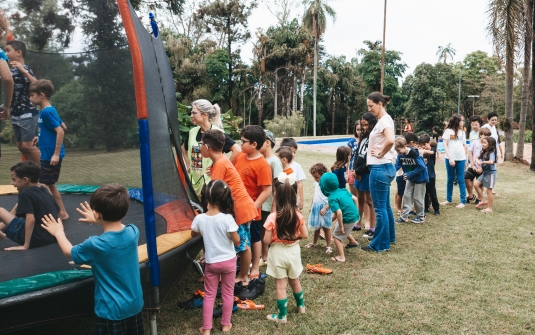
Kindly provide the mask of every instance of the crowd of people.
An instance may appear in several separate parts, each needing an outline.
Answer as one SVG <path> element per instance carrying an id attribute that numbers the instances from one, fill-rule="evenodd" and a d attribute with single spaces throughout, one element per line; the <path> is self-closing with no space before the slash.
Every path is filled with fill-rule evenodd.
<path id="1" fill-rule="evenodd" d="M 203 318 L 200 334 L 211 333 L 215 298 L 220 294 L 222 298 L 222 331 L 228 333 L 232 329 L 231 316 L 236 296 L 243 301 L 252 301 L 265 292 L 266 274 L 275 279 L 277 312 L 266 316 L 268 320 L 280 323 L 287 322 L 288 309 L 287 284 L 291 287 L 298 313 L 306 313 L 304 290 L 299 279 L 303 270 L 300 241 L 308 238 L 309 230 L 313 231 L 312 241 L 304 246 L 308 249 L 317 247 L 320 237 L 326 240 L 325 254 L 337 253 L 330 260 L 341 263 L 346 261 L 345 249 L 357 248 L 369 252 L 387 252 L 396 241 L 396 225 L 407 222 L 424 223 L 431 207 L 434 215 L 440 215 L 440 206 L 452 205 L 454 184 L 458 185 L 460 193 L 459 209 L 472 202 L 485 213 L 492 213 L 493 191 L 495 185 L 499 143 L 495 112 L 488 115 L 489 123 L 483 126 L 480 117 L 470 118 L 471 131 L 467 147 L 463 116 L 452 115 L 442 135 L 447 175 L 446 202 L 439 203 L 436 188 L 437 143 L 440 130 L 434 127 L 432 135 L 416 136 L 408 119 L 403 136 L 396 138 L 394 122 L 386 108 L 391 98 L 374 91 L 367 98 L 368 111 L 355 124 L 355 136 L 337 150 L 334 164 L 329 168 L 320 161 L 308 169 L 314 180 L 314 191 L 307 225 L 303 213 L 305 172 L 296 159 L 298 144 L 293 138 L 283 138 L 276 150 L 277 141 L 273 132 L 256 125 L 245 126 L 241 131 L 239 144 L 224 133 L 218 105 L 203 99 L 193 102 L 190 116 L 194 125 L 183 144 L 182 153 L 190 182 L 202 201 L 203 212 L 192 221 L 191 235 L 203 237 L 205 262 Z M 112 184 L 102 186 L 77 210 L 83 217 L 80 221 L 101 225 L 104 233 L 73 247 L 65 235 L 62 222 L 69 218 L 56 186 L 65 152 L 63 142 L 66 126 L 49 100 L 54 91 L 53 83 L 45 79 L 37 80 L 24 60 L 27 46 L 21 41 L 9 40 L 4 54 L 0 49 L 0 74 L 5 100 L 0 109 L 0 119 L 11 119 L 18 149 L 27 160 L 11 167 L 12 184 L 19 190 L 18 205 L 10 211 L 0 207 L 0 239 L 8 238 L 20 245 L 5 250 L 23 250 L 57 242 L 64 254 L 78 264 L 92 265 L 95 279 L 95 313 L 97 317 L 97 333 L 143 334 L 142 296 L 137 253 L 139 230 L 133 225 L 120 223 L 129 208 L 128 193 L 123 186 Z M 395 219 L 391 204 L 390 189 L 395 178 L 397 185 L 395 205 L 399 217 Z M 370 244 L 361 247 L 350 232 L 361 231 Z M 6 21 L 0 18 L 0 37 L 8 35 Z M 321 264 L 311 265 L 311 272 L 329 273 Z M 117 292 L 122 298 L 119 303 L 111 292 Z M 265 276 L 259 269 L 267 264 Z"/>

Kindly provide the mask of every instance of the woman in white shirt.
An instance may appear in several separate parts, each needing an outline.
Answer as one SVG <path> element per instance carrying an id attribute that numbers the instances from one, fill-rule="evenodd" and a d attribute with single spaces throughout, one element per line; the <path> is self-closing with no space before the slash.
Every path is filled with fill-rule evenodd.
<path id="1" fill-rule="evenodd" d="M 441 204 L 444 205 L 448 205 L 452 204 L 452 197 L 455 174 L 457 177 L 457 181 L 460 191 L 460 204 L 455 207 L 464 209 L 466 201 L 466 189 L 464 177 L 464 170 L 467 156 L 466 135 L 464 131 L 464 117 L 458 114 L 454 114 L 450 119 L 442 137 L 446 156 L 445 162 L 447 174 L 447 192 L 446 201 Z"/>
<path id="2" fill-rule="evenodd" d="M 367 99 L 368 110 L 376 116 L 378 121 L 370 133 L 369 137 L 367 157 L 367 162 L 370 172 L 370 192 L 373 204 L 376 214 L 376 227 L 372 242 L 367 246 L 363 246 L 361 250 L 377 252 L 386 251 L 390 249 L 390 244 L 396 241 L 394 218 L 390 203 L 390 184 L 393 180 L 395 176 L 395 170 L 392 163 L 393 155 L 393 146 L 395 138 L 395 127 L 392 119 L 385 109 L 390 100 L 390 96 L 384 96 L 378 92 L 372 92 Z"/>

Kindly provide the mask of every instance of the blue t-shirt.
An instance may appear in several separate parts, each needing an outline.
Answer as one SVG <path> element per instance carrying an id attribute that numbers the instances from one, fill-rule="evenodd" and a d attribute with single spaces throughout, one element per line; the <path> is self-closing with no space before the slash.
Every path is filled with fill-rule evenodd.
<path id="1" fill-rule="evenodd" d="M 339 184 L 339 188 L 345 189 L 346 185 L 346 179 L 345 175 L 346 171 L 346 167 L 344 166 L 343 168 L 332 171 L 337 177 Z"/>
<path id="2" fill-rule="evenodd" d="M 490 173 L 496 173 L 496 156 L 494 152 L 493 152 L 489 154 L 489 158 L 487 159 L 483 158 L 482 161 L 492 161 L 495 163 L 491 164 L 482 164 L 482 168 L 483 172 Z"/>
<path id="3" fill-rule="evenodd" d="M 4 51 L 0 49 L 0 60 L 3 60 L 8 61 L 8 58 Z"/>
<path id="4" fill-rule="evenodd" d="M 351 155 L 349 163 L 349 170 L 354 170 L 353 166 L 354 162 L 354 159 L 357 153 L 358 148 L 358 144 L 359 144 L 355 138 L 351 138 L 348 142 L 347 145 L 351 150 Z"/>
<path id="5" fill-rule="evenodd" d="M 70 250 L 73 261 L 77 264 L 86 264 L 92 267 L 95 284 L 94 298 L 95 302 L 95 314 L 99 317 L 111 320 L 122 320 L 137 314 L 143 309 L 143 295 L 141 286 L 138 253 L 138 247 L 139 231 L 135 225 L 128 224 L 121 231 L 106 232 L 99 236 L 92 236 L 82 243 L 75 246 Z"/>
<path id="6" fill-rule="evenodd" d="M 56 109 L 52 106 L 48 106 L 42 110 L 39 114 L 38 120 L 39 132 L 39 146 L 41 153 L 40 160 L 50 161 L 54 153 L 56 146 L 56 142 L 57 134 L 54 129 L 60 126 L 62 122 L 57 113 Z M 64 158 L 65 154 L 64 144 L 62 143 L 60 154 L 60 159 Z"/>
<path id="7" fill-rule="evenodd" d="M 426 164 L 428 172 L 428 177 L 431 178 L 436 178 L 435 168 L 436 156 L 436 147 L 431 147 L 431 151 L 433 151 L 433 154 L 426 154 L 424 155 L 424 159 L 427 159 L 427 163 Z"/>

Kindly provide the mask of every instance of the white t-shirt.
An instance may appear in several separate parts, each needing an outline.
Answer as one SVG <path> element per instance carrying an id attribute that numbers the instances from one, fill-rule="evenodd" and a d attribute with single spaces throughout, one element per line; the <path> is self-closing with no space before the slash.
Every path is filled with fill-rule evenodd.
<path id="1" fill-rule="evenodd" d="M 206 263 L 211 264 L 230 260 L 236 256 L 233 243 L 229 233 L 238 231 L 238 227 L 233 217 L 228 214 L 219 213 L 219 214 L 213 216 L 209 216 L 205 214 L 200 214 L 195 217 L 192 223 L 191 230 L 200 233 L 203 237 L 205 252 L 205 257 Z"/>
<path id="2" fill-rule="evenodd" d="M 466 142 L 466 136 L 465 132 L 460 128 L 457 133 L 457 138 L 453 130 L 448 127 L 444 132 L 442 136 L 445 145 L 447 145 L 449 150 L 449 157 L 446 157 L 455 161 L 459 161 L 466 160 L 465 146 Z"/>
<path id="3" fill-rule="evenodd" d="M 386 141 L 386 138 L 383 133 L 384 129 L 388 128 L 392 128 L 393 132 L 395 129 L 394 122 L 389 114 L 385 114 L 384 116 L 380 118 L 375 126 L 371 132 L 369 138 L 369 148 L 367 154 L 367 165 L 378 165 L 382 164 L 391 163 L 394 156 L 394 145 L 382 158 L 378 158 L 371 155 L 371 149 L 374 148 L 381 150 L 383 149 Z"/>
<path id="4" fill-rule="evenodd" d="M 315 181 L 314 184 L 314 192 L 313 201 L 314 205 L 316 203 L 327 204 L 328 202 L 328 197 L 326 196 L 322 193 L 318 182 Z"/>
<path id="5" fill-rule="evenodd" d="M 295 172 L 296 176 L 296 181 L 301 181 L 306 179 L 306 176 L 304 171 L 300 164 L 293 160 L 290 164 L 291 169 Z"/>
<path id="6" fill-rule="evenodd" d="M 273 155 L 268 158 L 266 158 L 266 160 L 270 165 L 273 179 L 277 177 L 283 170 L 282 164 L 280 160 L 276 155 Z M 271 209 L 274 197 L 274 193 L 272 192 L 270 196 L 268 198 L 262 205 L 262 211 L 269 212 L 271 211 Z"/>
<path id="7" fill-rule="evenodd" d="M 493 137 L 496 141 L 496 145 L 498 145 L 498 134 L 496 126 L 492 126 L 488 123 L 484 125 L 483 124 L 482 128 L 488 128 L 491 132 L 491 137 Z"/>
<path id="8" fill-rule="evenodd" d="M 474 140 L 478 140 L 479 138 L 479 131 L 471 131 L 469 135 L 469 140 L 471 144 Z"/>
<path id="9" fill-rule="evenodd" d="M 477 164 L 477 160 L 481 154 L 482 150 L 482 144 L 480 140 L 479 139 L 471 142 L 471 144 L 469 148 L 469 151 L 472 152 L 473 158 L 474 159 L 473 163 L 476 168 L 482 168 L 480 167 L 482 166 Z"/>

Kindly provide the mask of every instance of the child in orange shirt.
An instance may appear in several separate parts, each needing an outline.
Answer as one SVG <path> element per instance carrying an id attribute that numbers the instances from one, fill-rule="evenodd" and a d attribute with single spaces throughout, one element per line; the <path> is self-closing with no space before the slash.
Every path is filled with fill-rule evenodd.
<path id="1" fill-rule="evenodd" d="M 281 161 L 283 168 L 283 172 L 284 172 L 288 175 L 289 175 L 294 172 L 290 164 L 292 163 L 293 159 L 293 153 L 289 147 L 281 147 L 276 151 L 277 155 Z"/>
<path id="2" fill-rule="evenodd" d="M 251 224 L 250 228 L 251 242 L 252 265 L 250 273 L 251 282 L 240 296 L 243 299 L 254 299 L 259 295 L 258 292 L 264 292 L 264 281 L 260 279 L 259 264 L 262 250 L 261 241 L 261 209 L 262 205 L 272 193 L 272 180 L 271 167 L 260 151 L 266 140 L 266 136 L 263 128 L 257 125 L 248 125 L 241 130 L 241 137 L 242 151 L 233 163 L 241 178 L 250 197 L 254 200 L 257 211 L 257 215 Z M 248 267 L 250 261 L 241 260 L 240 264 L 241 268 Z M 241 270 L 239 279 L 243 280 Z"/>

